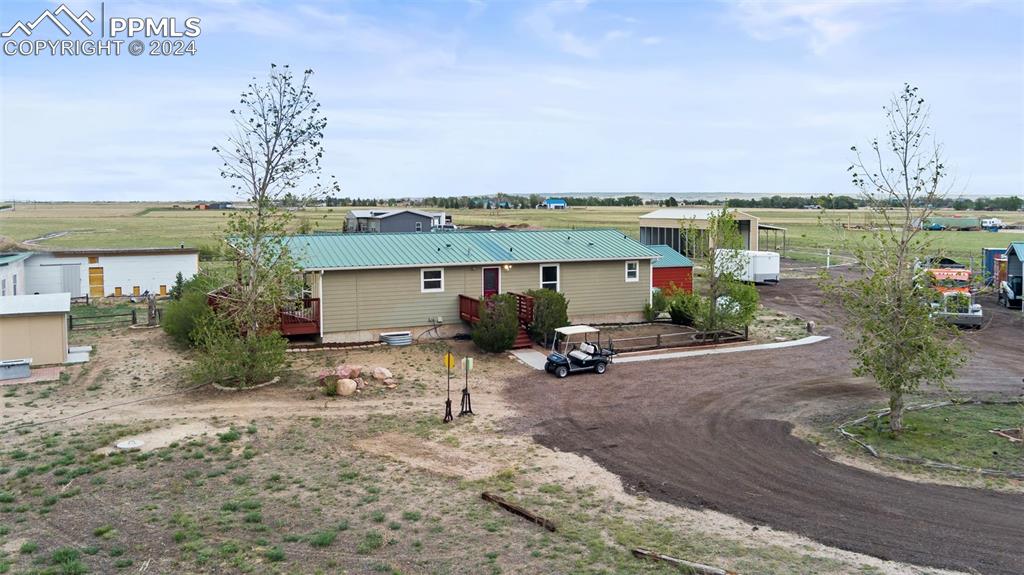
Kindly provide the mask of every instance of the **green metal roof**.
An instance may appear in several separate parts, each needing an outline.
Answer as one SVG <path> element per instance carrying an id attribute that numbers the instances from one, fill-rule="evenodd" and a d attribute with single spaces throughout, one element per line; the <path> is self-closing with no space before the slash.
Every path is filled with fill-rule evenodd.
<path id="1" fill-rule="evenodd" d="M 693 261 L 687 257 L 681 254 L 668 245 L 650 245 L 649 248 L 657 252 L 662 257 L 653 263 L 653 268 L 684 267 L 693 267 Z"/>
<path id="2" fill-rule="evenodd" d="M 479 231 L 414 233 L 345 233 L 289 236 L 288 245 L 302 270 L 316 270 L 403 267 L 421 267 L 437 265 L 457 265 L 643 259 L 657 258 L 659 253 L 620 232 L 612 229 L 581 230 Z"/>
<path id="3" fill-rule="evenodd" d="M 0 253 L 0 266 L 4 266 L 24 260 L 31 256 L 35 252 L 14 252 L 12 253 Z"/>
<path id="4" fill-rule="evenodd" d="M 1009 244 L 1006 253 L 1013 251 L 1016 255 L 1018 259 L 1024 260 L 1024 241 L 1014 241 Z"/>

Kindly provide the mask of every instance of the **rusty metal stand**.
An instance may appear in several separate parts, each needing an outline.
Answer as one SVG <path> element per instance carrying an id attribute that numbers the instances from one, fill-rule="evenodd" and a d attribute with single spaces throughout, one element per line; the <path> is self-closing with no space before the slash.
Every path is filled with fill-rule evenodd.
<path id="1" fill-rule="evenodd" d="M 466 379 L 464 388 L 462 390 L 461 409 L 459 415 L 461 417 L 467 415 L 474 415 L 471 405 L 471 398 L 468 383 L 469 363 L 467 360 L 465 372 Z"/>
<path id="2" fill-rule="evenodd" d="M 451 372 L 451 367 L 448 367 L 447 372 L 447 398 L 445 406 L 445 415 L 443 421 L 444 423 L 451 422 L 453 419 L 451 404 L 450 394 Z"/>

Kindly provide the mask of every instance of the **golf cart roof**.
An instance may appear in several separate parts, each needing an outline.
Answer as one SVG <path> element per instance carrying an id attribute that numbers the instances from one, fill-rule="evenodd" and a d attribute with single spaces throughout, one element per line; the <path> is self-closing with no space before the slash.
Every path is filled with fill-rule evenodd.
<path id="1" fill-rule="evenodd" d="M 565 335 L 573 335 L 594 333 L 598 333 L 600 330 L 591 326 L 583 325 L 575 325 L 571 326 L 567 326 L 558 328 L 555 331 L 560 334 Z"/>

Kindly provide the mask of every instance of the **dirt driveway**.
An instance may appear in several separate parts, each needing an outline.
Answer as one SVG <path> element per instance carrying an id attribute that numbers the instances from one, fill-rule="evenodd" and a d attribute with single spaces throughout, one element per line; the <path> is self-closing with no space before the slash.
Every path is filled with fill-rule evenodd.
<path id="1" fill-rule="evenodd" d="M 831 461 L 810 444 L 792 435 L 793 423 L 829 413 L 839 413 L 885 400 L 871 383 L 850 377 L 846 356 L 847 345 L 824 311 L 812 280 L 790 280 L 761 292 L 766 305 L 818 321 L 820 334 L 839 336 L 820 344 L 780 350 L 616 366 L 604 376 L 582 375 L 559 381 L 536 373 L 507 388 L 524 415 L 523 426 L 545 445 L 586 455 L 621 477 L 626 486 L 666 502 L 721 511 L 757 523 L 801 534 L 831 546 L 907 563 L 989 574 L 1024 574 L 1024 495 L 914 482 L 881 475 Z M 962 389 L 1005 395 L 1020 395 L 1019 338 L 1022 314 L 999 309 L 989 327 L 966 336 L 977 352 L 959 385 Z"/>

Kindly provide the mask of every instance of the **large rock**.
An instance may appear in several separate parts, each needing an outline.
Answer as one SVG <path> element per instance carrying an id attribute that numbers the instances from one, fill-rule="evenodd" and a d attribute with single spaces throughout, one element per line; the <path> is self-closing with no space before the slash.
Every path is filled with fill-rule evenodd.
<path id="1" fill-rule="evenodd" d="M 357 389 L 357 384 L 354 380 L 346 378 L 342 378 L 337 383 L 337 391 L 338 395 L 344 396 L 348 396 L 353 394 Z"/>
<path id="2" fill-rule="evenodd" d="M 345 366 L 350 369 L 350 373 L 349 377 L 354 379 L 359 378 L 362 372 L 363 368 L 361 365 L 352 364 Z"/>
<path id="3" fill-rule="evenodd" d="M 372 371 L 372 377 L 377 380 L 382 380 L 389 379 L 393 377 L 392 373 L 387 368 L 383 367 L 375 367 Z"/>

